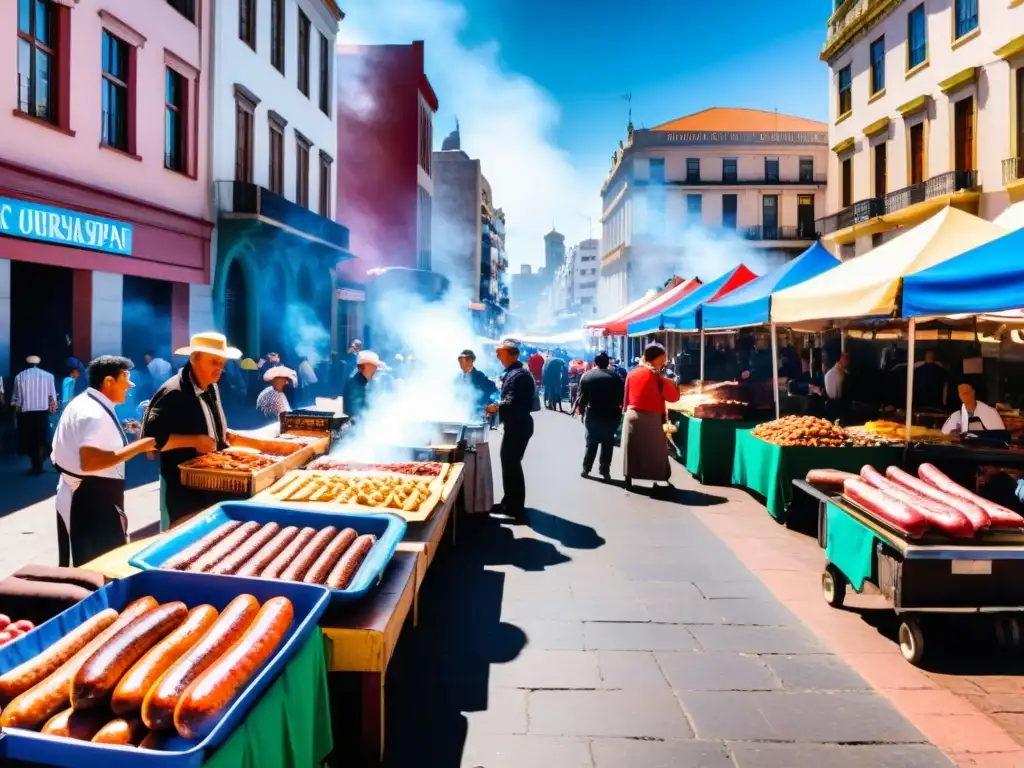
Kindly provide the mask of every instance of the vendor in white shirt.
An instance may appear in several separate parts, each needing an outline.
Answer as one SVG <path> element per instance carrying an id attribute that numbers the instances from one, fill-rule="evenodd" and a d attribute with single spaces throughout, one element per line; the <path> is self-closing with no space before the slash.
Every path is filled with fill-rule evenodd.
<path id="1" fill-rule="evenodd" d="M 941 431 L 945 434 L 972 432 L 980 433 L 992 430 L 998 430 L 1002 431 L 1006 429 L 1003 421 L 995 408 L 985 403 L 978 401 L 973 386 L 966 382 L 959 385 L 958 392 L 962 404 L 959 410 L 951 414 L 942 427 Z"/>
<path id="2" fill-rule="evenodd" d="M 125 462 L 141 453 L 157 450 L 153 438 L 143 438 L 130 442 L 115 412 L 115 407 L 125 401 L 128 390 L 134 387 L 129 374 L 134 365 L 125 357 L 101 356 L 91 362 L 87 370 L 88 389 L 68 403 L 62 415 L 53 440 L 51 460 L 60 473 L 56 499 L 59 565 L 66 567 L 73 563 L 78 567 L 128 542 L 127 517 L 124 511 Z"/>

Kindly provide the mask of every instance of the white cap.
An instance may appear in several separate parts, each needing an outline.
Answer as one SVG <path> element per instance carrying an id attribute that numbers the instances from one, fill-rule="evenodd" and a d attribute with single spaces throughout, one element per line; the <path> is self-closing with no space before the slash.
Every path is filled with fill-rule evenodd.
<path id="1" fill-rule="evenodd" d="M 284 366 L 274 366 L 267 370 L 263 376 L 264 381 L 270 382 L 277 378 L 285 378 L 291 380 L 294 386 L 297 384 L 297 373 L 291 369 Z"/>
<path id="2" fill-rule="evenodd" d="M 38 365 L 42 362 L 39 356 L 31 355 L 26 358 L 26 363 L 30 365 Z"/>
<path id="3" fill-rule="evenodd" d="M 369 364 L 378 367 L 382 367 L 382 361 L 376 353 L 369 350 L 360 350 L 357 356 L 356 363 L 358 365 Z"/>

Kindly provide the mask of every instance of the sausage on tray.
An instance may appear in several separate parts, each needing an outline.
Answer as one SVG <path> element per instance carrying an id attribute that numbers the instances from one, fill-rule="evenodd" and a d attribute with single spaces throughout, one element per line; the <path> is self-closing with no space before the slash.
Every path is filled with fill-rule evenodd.
<path id="1" fill-rule="evenodd" d="M 153 597 L 144 597 L 135 601 L 124 608 L 116 621 L 91 640 L 68 661 L 42 681 L 10 702 L 0 714 L 0 726 L 9 727 L 36 728 L 54 715 L 70 705 L 69 697 L 71 684 L 78 670 L 87 659 L 123 628 L 129 625 L 137 618 L 159 605 Z"/>
<path id="2" fill-rule="evenodd" d="M 1024 526 L 1024 518 L 1012 510 L 983 498 L 963 487 L 944 474 L 932 464 L 924 463 L 919 466 L 918 471 L 919 477 L 926 482 L 947 493 L 981 507 L 989 515 L 992 528 L 1019 528 Z"/>
<path id="3" fill-rule="evenodd" d="M 211 605 L 201 605 L 191 610 L 183 623 L 143 655 L 120 680 L 113 692 L 110 707 L 115 714 L 125 714 L 141 710 L 145 696 L 164 672 L 187 651 L 197 643 L 210 628 L 217 618 L 218 612 Z"/>
<path id="4" fill-rule="evenodd" d="M 241 526 L 242 522 L 232 520 L 223 524 L 174 556 L 165 561 L 160 567 L 166 569 L 183 570 L 194 563 L 204 553 L 235 530 Z"/>
<path id="5" fill-rule="evenodd" d="M 889 480 L 870 465 L 865 465 L 861 471 L 861 477 L 871 485 L 891 497 L 902 502 L 920 513 L 931 526 L 954 538 L 971 538 L 975 533 L 975 528 L 963 512 L 947 504 L 936 502 L 913 492 Z"/>
<path id="6" fill-rule="evenodd" d="M 145 696 L 141 711 L 142 718 L 147 727 L 155 731 L 173 728 L 175 708 L 189 685 L 204 671 L 221 657 L 246 631 L 259 611 L 259 604 L 253 595 L 243 594 L 232 600 L 204 636 L 188 651 L 166 670 Z"/>
<path id="7" fill-rule="evenodd" d="M 166 731 L 152 731 L 145 735 L 139 745 L 139 747 L 144 749 L 159 750 L 163 749 L 167 741 L 173 734 Z"/>
<path id="8" fill-rule="evenodd" d="M 79 651 L 91 640 L 116 621 L 118 614 L 116 610 L 106 609 L 88 619 L 58 641 L 38 655 L 0 676 L 0 696 L 12 698 L 26 691 L 43 680 Z"/>
<path id="9" fill-rule="evenodd" d="M 337 535 L 338 531 L 334 526 L 328 526 L 316 532 L 316 533 L 283 572 L 279 578 L 286 581 L 300 581 L 327 546 L 330 541 Z"/>
<path id="10" fill-rule="evenodd" d="M 194 562 L 185 569 L 190 572 L 208 572 L 218 563 L 232 553 L 260 528 L 260 524 L 253 522 L 245 522 L 226 537 L 209 549 Z"/>
<path id="11" fill-rule="evenodd" d="M 280 525 L 274 521 L 261 526 L 256 532 L 243 542 L 230 554 L 211 568 L 208 572 L 215 574 L 234 574 L 254 555 L 267 543 L 273 539 L 280 530 Z"/>
<path id="12" fill-rule="evenodd" d="M 259 574 L 262 578 L 278 578 L 316 534 L 316 529 L 309 527 L 305 527 L 299 530 L 297 534 L 287 545 Z"/>
<path id="13" fill-rule="evenodd" d="M 91 740 L 110 719 L 110 714 L 101 709 L 80 711 L 68 708 L 49 719 L 42 728 L 41 733 L 48 735 L 87 741 Z"/>
<path id="14" fill-rule="evenodd" d="M 283 551 L 299 532 L 297 526 L 285 526 L 270 541 L 265 544 L 246 562 L 238 570 L 235 575 L 252 577 L 259 576 L 264 569 Z"/>
<path id="15" fill-rule="evenodd" d="M 326 583 L 329 588 L 342 590 L 347 588 L 358 571 L 363 562 L 376 542 L 376 537 L 369 534 L 359 536 L 342 556 L 330 573 Z"/>
<path id="16" fill-rule="evenodd" d="M 898 485 L 902 486 L 919 495 L 954 508 L 960 511 L 969 519 L 976 530 L 988 528 L 991 524 L 991 518 L 980 506 L 946 493 L 895 466 L 889 466 L 886 471 L 886 477 Z"/>
<path id="17" fill-rule="evenodd" d="M 180 735 L 188 739 L 202 738 L 207 734 L 219 717 L 280 645 L 293 621 L 294 611 L 291 601 L 282 597 L 275 597 L 265 602 L 255 619 L 244 634 L 225 654 L 193 681 L 182 697 L 174 712 L 174 725 Z"/>
<path id="18" fill-rule="evenodd" d="M 806 476 L 806 482 L 816 486 L 831 487 L 842 489 L 845 480 L 857 477 L 855 474 L 839 470 L 818 468 L 810 470 Z"/>
<path id="19" fill-rule="evenodd" d="M 345 528 L 334 537 L 302 578 L 305 583 L 324 584 L 332 569 L 338 561 L 357 539 L 357 532 L 351 528 Z"/>
<path id="20" fill-rule="evenodd" d="M 163 604 L 136 619 L 117 633 L 83 663 L 73 678 L 70 693 L 72 707 L 77 710 L 93 707 L 110 695 L 127 670 L 151 648 L 179 626 L 187 618 L 188 610 L 183 602 L 177 601 Z"/>
<path id="21" fill-rule="evenodd" d="M 123 718 L 119 717 L 106 723 L 91 739 L 95 743 L 135 746 L 139 745 L 147 731 L 140 717 Z"/>
<path id="22" fill-rule="evenodd" d="M 859 478 L 851 478 L 844 483 L 844 494 L 848 499 L 890 525 L 902 531 L 912 538 L 920 537 L 929 525 L 920 512 L 913 510 L 904 503 L 885 494 Z"/>

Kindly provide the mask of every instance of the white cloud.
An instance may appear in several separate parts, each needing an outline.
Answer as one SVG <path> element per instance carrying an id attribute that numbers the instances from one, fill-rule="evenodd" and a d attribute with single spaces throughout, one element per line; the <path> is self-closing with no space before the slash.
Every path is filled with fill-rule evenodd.
<path id="1" fill-rule="evenodd" d="M 346 18 L 341 24 L 340 42 L 363 44 L 407 43 L 420 38 L 425 41 L 427 75 L 438 95 L 442 115 L 458 115 L 464 151 L 481 160 L 483 172 L 491 184 L 495 205 L 504 209 L 507 223 L 506 244 L 513 273 L 523 263 L 543 263 L 543 236 L 554 226 L 566 236 L 567 246 L 591 235 L 600 237 L 600 173 L 584 173 L 573 165 L 571 157 L 554 143 L 553 135 L 560 119 L 559 105 L 537 83 L 504 67 L 499 60 L 499 43 L 496 39 L 472 48 L 460 39 L 467 20 L 467 8 L 456 0 L 353 0 L 344 4 Z M 438 141 L 454 127 L 435 120 L 434 131 Z"/>

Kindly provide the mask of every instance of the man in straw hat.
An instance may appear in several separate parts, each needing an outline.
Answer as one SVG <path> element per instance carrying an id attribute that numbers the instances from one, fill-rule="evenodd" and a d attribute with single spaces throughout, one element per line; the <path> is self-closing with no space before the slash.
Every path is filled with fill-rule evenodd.
<path id="1" fill-rule="evenodd" d="M 288 385 L 297 386 L 298 381 L 296 372 L 284 366 L 279 365 L 268 369 L 263 376 L 264 381 L 270 383 L 257 397 L 256 408 L 261 414 L 276 419 L 280 413 L 290 412 L 292 410 L 284 391 Z"/>
<path id="2" fill-rule="evenodd" d="M 161 497 L 161 531 L 188 515 L 202 510 L 223 498 L 219 494 L 187 488 L 181 484 L 179 465 L 199 455 L 235 446 L 274 451 L 274 441 L 259 440 L 236 433 L 228 429 L 217 384 L 228 360 L 239 360 L 241 351 L 229 346 L 224 335 L 213 332 L 205 332 L 192 336 L 190 346 L 174 351 L 176 355 L 187 355 L 189 360 L 183 368 L 160 387 L 153 396 L 144 416 L 143 435 L 154 438 L 160 453 Z"/>

